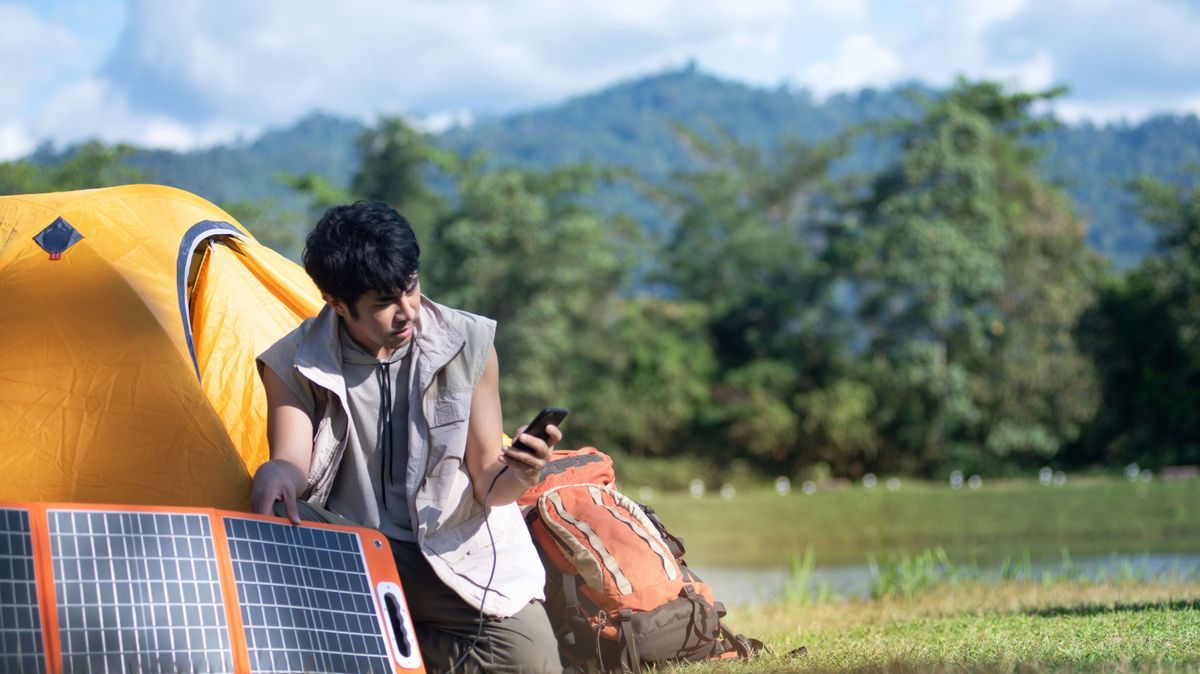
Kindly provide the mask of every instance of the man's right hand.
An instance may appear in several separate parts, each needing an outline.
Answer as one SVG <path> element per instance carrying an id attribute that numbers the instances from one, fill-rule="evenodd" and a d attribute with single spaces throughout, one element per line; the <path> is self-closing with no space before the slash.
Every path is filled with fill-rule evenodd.
<path id="1" fill-rule="evenodd" d="M 274 516 L 274 502 L 282 501 L 287 518 L 294 524 L 300 524 L 300 519 L 296 503 L 297 484 L 304 479 L 298 467 L 288 461 L 276 459 L 266 462 L 259 467 L 254 477 L 251 495 L 251 506 L 254 513 Z"/>

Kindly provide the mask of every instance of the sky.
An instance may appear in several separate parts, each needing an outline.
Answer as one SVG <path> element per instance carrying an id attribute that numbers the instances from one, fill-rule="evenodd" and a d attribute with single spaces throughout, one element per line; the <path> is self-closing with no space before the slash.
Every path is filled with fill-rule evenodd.
<path id="1" fill-rule="evenodd" d="M 183 150 L 253 138 L 266 129 L 286 126 L 315 110 L 371 121 L 382 115 L 405 114 L 431 130 L 553 104 L 633 78 L 695 63 L 704 72 L 759 87 L 806 89 L 816 96 L 916 81 L 940 87 L 958 76 L 995 79 L 1028 90 L 1067 84 L 1071 92 L 1055 104 L 1054 112 L 1066 121 L 1135 122 L 1157 113 L 1200 113 L 1200 1 L 1186 0 L 561 0 L 0 0 L 0 161 L 23 157 L 44 141 L 61 148 L 90 138 Z"/>

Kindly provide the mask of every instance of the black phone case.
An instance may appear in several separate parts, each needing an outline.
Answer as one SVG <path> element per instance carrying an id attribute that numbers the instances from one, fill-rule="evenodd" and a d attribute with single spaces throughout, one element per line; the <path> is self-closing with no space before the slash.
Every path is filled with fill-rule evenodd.
<path id="1" fill-rule="evenodd" d="M 548 440 L 548 436 L 545 433 L 545 426 L 550 425 L 559 425 L 567 417 L 568 411 L 564 408 L 545 408 L 535 416 L 528 426 L 525 432 L 538 438 L 544 440 Z M 517 439 L 512 444 L 512 448 L 521 451 L 532 451 Z"/>

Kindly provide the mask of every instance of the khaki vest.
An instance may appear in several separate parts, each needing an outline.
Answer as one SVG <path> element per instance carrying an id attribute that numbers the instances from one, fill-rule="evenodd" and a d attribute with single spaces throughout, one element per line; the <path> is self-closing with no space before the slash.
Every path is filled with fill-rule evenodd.
<path id="1" fill-rule="evenodd" d="M 410 516 L 419 547 L 441 580 L 475 608 L 480 607 L 493 565 L 492 540 L 495 544 L 495 573 L 486 597 L 486 615 L 510 617 L 534 599 L 543 599 L 545 573 L 516 503 L 487 509 L 476 501 L 463 458 L 471 399 L 492 347 L 495 321 L 439 305 L 422 296 L 419 328 L 414 338 L 409 381 L 409 459 L 406 478 Z M 346 446 L 350 420 L 341 368 L 337 315 L 327 305 L 316 317 L 307 320 L 257 358 L 260 370 L 266 365 L 291 386 L 311 390 L 314 443 L 310 473 L 301 498 L 317 506 L 325 506 Z M 490 523 L 491 537 L 483 523 Z"/>

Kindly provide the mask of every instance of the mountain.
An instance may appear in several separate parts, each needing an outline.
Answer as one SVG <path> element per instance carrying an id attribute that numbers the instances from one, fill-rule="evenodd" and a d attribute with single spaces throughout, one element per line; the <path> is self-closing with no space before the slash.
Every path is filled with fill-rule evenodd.
<path id="1" fill-rule="evenodd" d="M 481 151 L 500 162 L 543 168 L 573 162 L 590 162 L 635 168 L 649 179 L 665 179 L 672 171 L 687 165 L 689 157 L 674 128 L 676 124 L 695 130 L 721 129 L 745 143 L 766 147 L 775 146 L 783 136 L 793 136 L 812 143 L 828 139 L 850 126 L 887 119 L 913 117 L 920 107 L 900 88 L 885 92 L 867 89 L 852 95 L 838 95 L 818 103 L 807 91 L 784 88 L 764 89 L 723 80 L 689 68 L 634 80 L 548 108 L 481 122 L 467 128 L 452 129 L 441 136 L 442 143 L 461 152 Z"/>
<path id="2" fill-rule="evenodd" d="M 885 90 L 867 89 L 818 101 L 809 92 L 786 87 L 762 88 L 717 78 L 690 66 L 632 80 L 549 107 L 480 121 L 471 126 L 451 129 L 437 136 L 437 143 L 461 153 L 484 152 L 492 164 L 542 168 L 580 162 L 631 168 L 650 181 L 662 181 L 691 161 L 675 125 L 703 132 L 721 129 L 743 142 L 771 149 L 786 135 L 817 143 L 853 126 L 915 117 L 922 108 L 913 95 L 936 96 L 936 91 L 913 84 Z M 1180 180 L 1189 164 L 1200 165 L 1200 121 L 1194 116 L 1158 116 L 1138 124 L 1064 125 L 1044 136 L 1043 176 L 1063 186 L 1089 224 L 1088 242 L 1123 267 L 1133 264 L 1153 248 L 1153 231 L 1140 220 L 1124 186 L 1134 177 L 1147 174 L 1170 180 Z M 269 132 L 252 142 L 194 152 L 138 151 L 129 160 L 158 180 L 190 190 L 220 202 L 272 199 L 286 205 L 297 205 L 296 197 L 277 181 L 280 173 L 316 173 L 346 185 L 356 165 L 353 139 L 364 127 L 358 122 L 320 113 L 307 116 L 292 127 Z M 594 201 L 602 209 L 629 213 L 653 230 L 663 225 L 663 216 L 626 186 L 606 189 Z M 894 152 L 868 138 L 858 142 L 838 170 L 863 172 L 881 166 Z"/>
<path id="3" fill-rule="evenodd" d="M 191 191 L 216 202 L 270 200 L 293 206 L 301 205 L 299 197 L 279 180 L 281 175 L 321 174 L 339 184 L 347 184 L 358 164 L 354 140 L 365 128 L 360 122 L 317 112 L 308 115 L 289 128 L 268 131 L 254 141 L 183 153 L 166 150 L 136 150 L 125 162 L 144 171 L 156 181 Z"/>
<path id="4" fill-rule="evenodd" d="M 1120 267 L 1130 267 L 1153 249 L 1156 232 L 1137 215 L 1137 207 L 1126 187 L 1133 178 L 1149 175 L 1170 182 L 1187 182 L 1196 180 L 1195 170 L 1200 168 L 1200 119 L 1193 115 L 1160 115 L 1137 124 L 1114 124 L 1099 126 L 1091 124 L 1068 125 L 1055 130 L 1047 139 L 1047 153 L 1042 164 L 1044 176 L 1059 183 L 1073 199 L 1081 216 L 1090 224 L 1088 240 L 1092 247 L 1104 253 Z"/>

